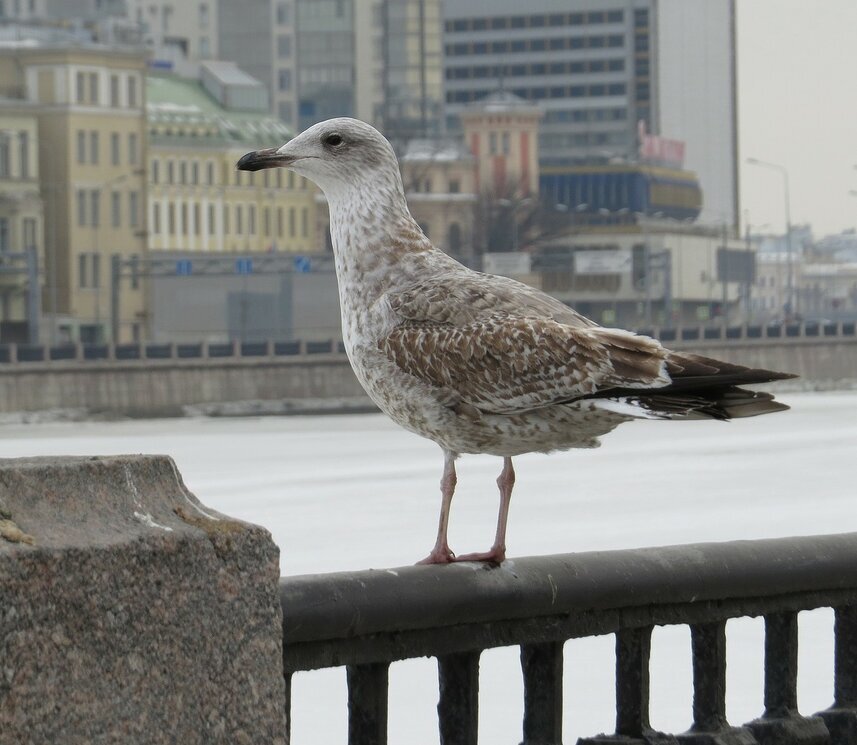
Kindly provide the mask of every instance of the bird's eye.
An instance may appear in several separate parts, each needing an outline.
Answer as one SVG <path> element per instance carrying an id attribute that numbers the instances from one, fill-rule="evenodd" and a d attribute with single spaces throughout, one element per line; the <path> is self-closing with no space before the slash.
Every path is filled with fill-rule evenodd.
<path id="1" fill-rule="evenodd" d="M 333 147 L 337 147 L 343 143 L 343 139 L 340 134 L 335 133 L 331 133 L 324 138 L 324 143 L 328 146 Z"/>

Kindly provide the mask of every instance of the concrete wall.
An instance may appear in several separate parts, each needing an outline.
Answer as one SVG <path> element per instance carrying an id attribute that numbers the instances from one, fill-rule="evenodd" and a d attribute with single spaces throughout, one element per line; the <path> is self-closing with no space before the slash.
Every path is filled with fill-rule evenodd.
<path id="1" fill-rule="evenodd" d="M 283 413 L 349 409 L 368 410 L 373 407 L 356 380 L 344 354 L 314 354 L 291 357 L 221 359 L 29 363 L 0 365 L 0 413 L 70 410 L 76 416 L 100 415 L 149 417 L 182 415 L 190 413 L 221 414 Z M 830 341 L 814 339 L 792 339 L 787 341 L 692 343 L 670 345 L 745 365 L 795 373 L 801 376 L 800 386 L 826 388 L 857 384 L 857 339 Z"/>

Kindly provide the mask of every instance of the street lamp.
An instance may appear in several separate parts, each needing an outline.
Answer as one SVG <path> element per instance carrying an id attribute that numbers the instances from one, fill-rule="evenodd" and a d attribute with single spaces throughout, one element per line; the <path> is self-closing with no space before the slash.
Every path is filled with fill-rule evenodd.
<path id="1" fill-rule="evenodd" d="M 794 312 L 794 265 L 792 231 L 790 213 L 790 196 L 788 171 L 784 166 L 750 157 L 746 159 L 746 163 L 777 171 L 783 177 L 787 247 L 787 300 L 786 317 L 791 316 Z"/>

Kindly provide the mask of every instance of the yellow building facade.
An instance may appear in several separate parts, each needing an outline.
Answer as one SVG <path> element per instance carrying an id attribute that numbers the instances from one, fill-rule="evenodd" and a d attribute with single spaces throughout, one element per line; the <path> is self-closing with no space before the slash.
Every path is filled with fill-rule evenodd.
<path id="1" fill-rule="evenodd" d="M 153 252 L 265 253 L 270 252 L 310 253 L 316 245 L 316 212 L 315 187 L 304 178 L 282 168 L 250 173 L 236 170 L 235 163 L 246 151 L 282 144 L 293 136 L 288 128 L 265 112 L 227 109 L 212 97 L 198 81 L 167 75 L 150 75 L 147 84 L 149 95 L 149 249 Z"/>
<path id="2" fill-rule="evenodd" d="M 44 273 L 38 270 L 44 266 L 44 221 L 43 206 L 39 188 L 38 145 L 38 123 L 32 106 L 22 102 L 4 102 L 0 107 L 0 343 L 37 341 L 41 314 L 39 309 L 41 288 L 44 284 Z M 35 309 L 30 298 L 30 292 L 35 292 Z"/>
<path id="3" fill-rule="evenodd" d="M 39 177 L 45 218 L 45 340 L 54 343 L 77 341 L 94 343 L 143 339 L 146 323 L 144 282 L 137 280 L 123 288 L 118 308 L 111 307 L 110 268 L 114 257 L 127 262 L 144 257 L 146 249 L 146 196 L 145 51 L 137 49 L 107 48 L 99 45 L 57 46 L 33 44 L 0 48 L 0 94 L 31 104 L 37 121 Z"/>

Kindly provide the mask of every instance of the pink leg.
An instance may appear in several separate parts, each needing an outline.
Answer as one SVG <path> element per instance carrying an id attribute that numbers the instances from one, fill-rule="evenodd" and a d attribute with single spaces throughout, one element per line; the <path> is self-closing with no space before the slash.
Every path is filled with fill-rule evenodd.
<path id="1" fill-rule="evenodd" d="M 448 544 L 447 534 L 451 502 L 457 481 L 455 466 L 456 454 L 449 451 L 444 451 L 444 470 L 441 482 L 442 501 L 436 542 L 428 557 L 416 563 L 421 564 L 441 564 L 448 563 L 454 560 L 455 556 Z"/>
<path id="2" fill-rule="evenodd" d="M 491 548 L 486 552 L 482 552 L 467 554 L 456 557 L 454 561 L 487 561 L 498 564 L 505 560 L 506 552 L 505 537 L 512 491 L 515 481 L 515 474 L 511 457 L 505 457 L 504 462 L 504 467 L 497 481 L 501 496 L 495 539 Z"/>

